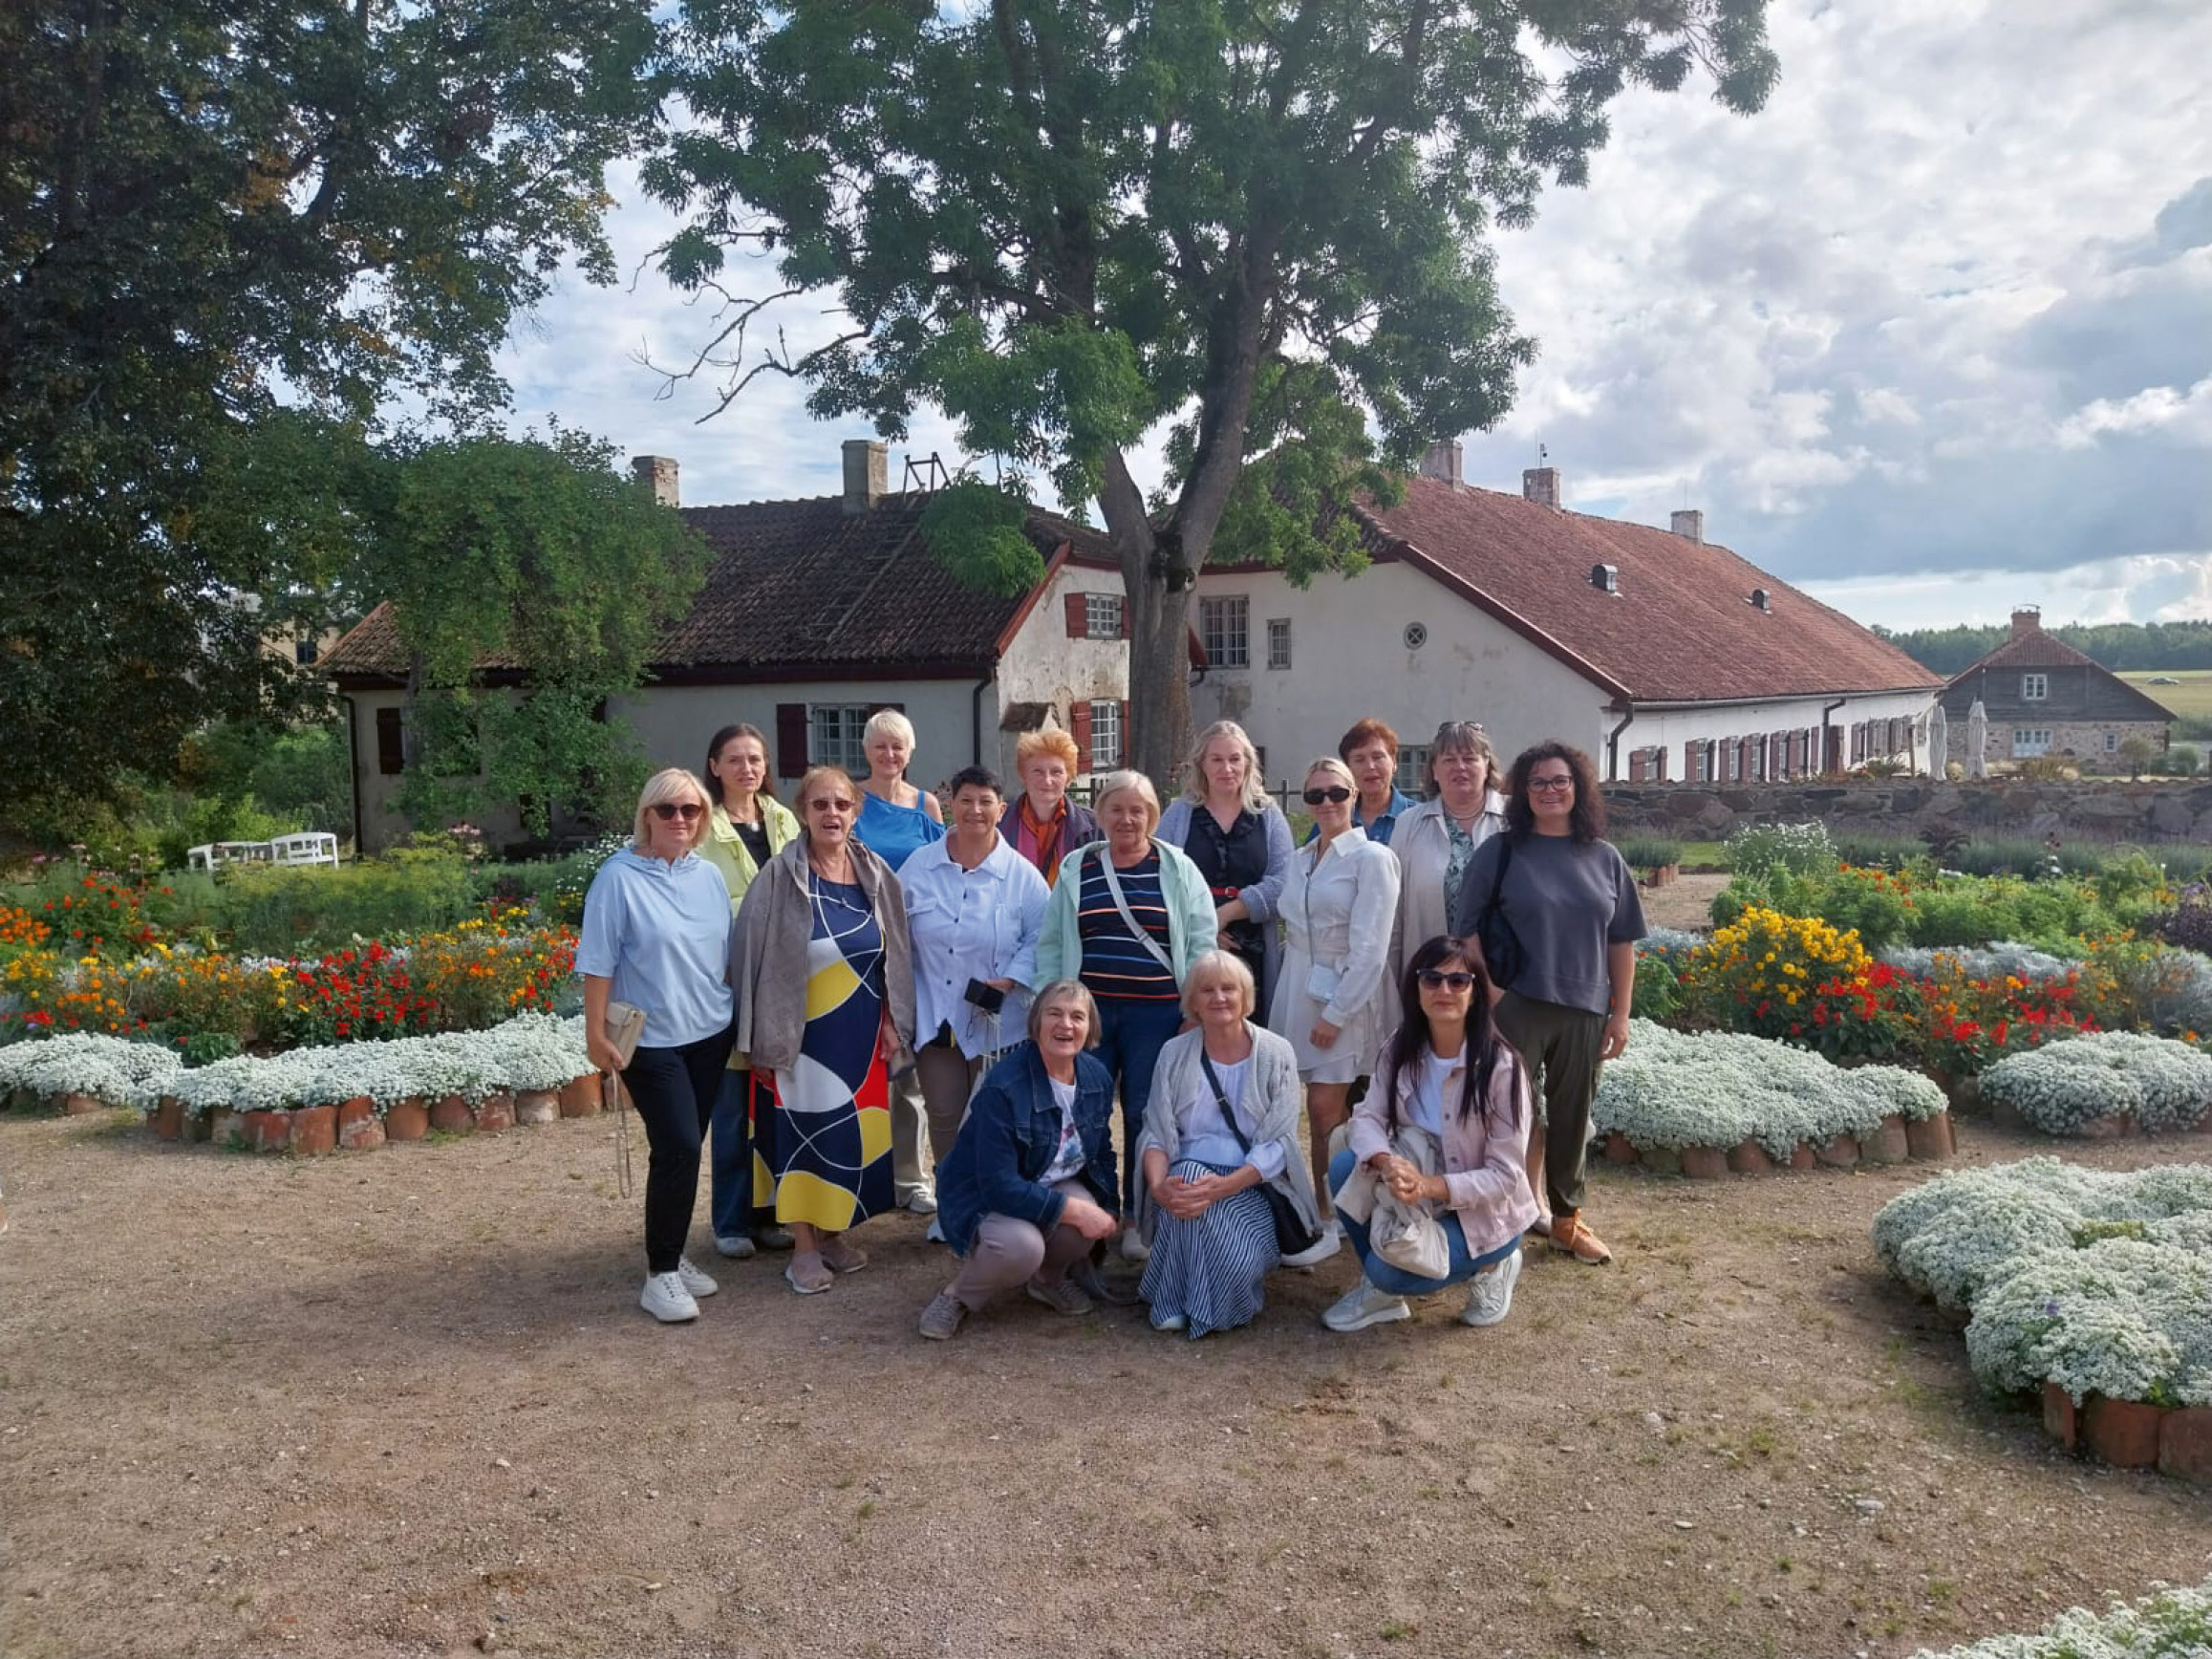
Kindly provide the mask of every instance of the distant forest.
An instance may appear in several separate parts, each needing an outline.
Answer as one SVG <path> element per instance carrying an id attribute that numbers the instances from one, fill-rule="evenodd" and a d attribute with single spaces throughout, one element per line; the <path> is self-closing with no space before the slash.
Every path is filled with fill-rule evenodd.
<path id="1" fill-rule="evenodd" d="M 2070 624 L 2051 628 L 2048 632 L 2114 671 L 2212 670 L 2212 618 L 2170 623 L 2085 625 Z M 2008 625 L 1895 631 L 1879 627 L 1874 630 L 1932 671 L 1948 677 L 1961 672 L 2001 644 L 2009 635 Z"/>

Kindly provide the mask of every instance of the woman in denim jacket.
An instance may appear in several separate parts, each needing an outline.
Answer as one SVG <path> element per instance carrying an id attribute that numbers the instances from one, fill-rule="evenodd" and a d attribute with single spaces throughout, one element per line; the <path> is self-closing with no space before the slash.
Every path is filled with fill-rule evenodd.
<path id="1" fill-rule="evenodd" d="M 920 1319 L 920 1335 L 934 1341 L 954 1337 L 967 1315 L 1016 1285 L 1058 1313 L 1080 1314 L 1091 1308 L 1090 1298 L 1068 1279 L 1069 1270 L 1118 1226 L 1118 1191 L 1110 1134 L 1113 1079 L 1105 1065 L 1085 1051 L 1097 1041 L 1098 1019 L 1090 993 L 1078 981 L 1062 979 L 1042 987 L 1031 1006 L 1028 1039 L 988 1072 L 938 1173 L 939 1225 L 947 1242 L 964 1260 L 960 1273 L 932 1301 Z"/>

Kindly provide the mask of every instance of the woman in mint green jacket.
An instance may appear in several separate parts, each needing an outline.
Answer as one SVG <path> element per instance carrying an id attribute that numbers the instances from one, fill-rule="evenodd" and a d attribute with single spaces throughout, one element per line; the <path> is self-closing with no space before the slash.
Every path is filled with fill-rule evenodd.
<path id="1" fill-rule="evenodd" d="M 728 888 L 733 918 L 759 869 L 799 835 L 798 819 L 772 795 L 765 736 L 751 724 L 736 723 L 718 730 L 709 746 L 704 780 L 713 807 L 697 851 L 720 871 Z M 711 1121 L 712 1219 L 717 1248 L 725 1258 L 747 1259 L 761 1247 L 789 1249 L 791 1235 L 773 1224 L 774 1192 L 764 1150 L 757 1145 L 756 1125 L 768 1122 L 764 1104 L 756 1117 L 752 1096 L 752 1074 L 746 1055 L 733 1050 Z"/>

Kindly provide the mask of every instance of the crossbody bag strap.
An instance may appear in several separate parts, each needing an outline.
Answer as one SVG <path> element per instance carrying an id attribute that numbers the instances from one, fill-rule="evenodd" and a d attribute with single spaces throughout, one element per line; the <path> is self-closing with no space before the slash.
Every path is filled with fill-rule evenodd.
<path id="1" fill-rule="evenodd" d="M 1498 909 L 1500 901 L 1503 881 L 1510 867 L 1514 850 L 1514 842 L 1510 830 L 1503 833 L 1504 846 L 1485 910 L 1486 915 Z"/>
<path id="2" fill-rule="evenodd" d="M 1253 1150 L 1251 1141 L 1236 1121 L 1234 1110 L 1210 1059 L 1201 1045 L 1200 1059 L 1202 1070 L 1229 1130 L 1249 1157 Z"/>
<path id="3" fill-rule="evenodd" d="M 1170 960 L 1148 930 L 1137 921 L 1127 902 L 1113 863 L 1110 848 L 1101 847 L 1099 857 L 1106 881 L 1121 917 L 1136 939 L 1160 966 L 1172 976 L 1173 970 Z M 1164 858 L 1161 876 L 1163 900 L 1165 900 L 1166 872 Z"/>

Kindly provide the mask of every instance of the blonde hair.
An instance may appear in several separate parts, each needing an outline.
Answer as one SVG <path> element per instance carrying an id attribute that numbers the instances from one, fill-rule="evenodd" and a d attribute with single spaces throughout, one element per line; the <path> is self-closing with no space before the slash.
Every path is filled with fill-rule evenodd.
<path id="1" fill-rule="evenodd" d="M 1241 995 L 1243 1018 L 1249 1019 L 1254 1015 L 1256 1002 L 1256 984 L 1249 966 L 1235 954 L 1216 948 L 1200 953 L 1188 964 L 1179 999 L 1185 1018 L 1197 1019 L 1196 997 L 1206 981 L 1218 979 L 1227 980 Z"/>
<path id="2" fill-rule="evenodd" d="M 843 766 L 819 765 L 808 769 L 800 780 L 794 792 L 792 804 L 800 820 L 802 837 L 810 841 L 811 830 L 806 816 L 807 803 L 816 786 L 827 782 L 838 785 L 847 797 L 856 815 L 862 803 L 860 787 Z"/>
<path id="3" fill-rule="evenodd" d="M 889 735 L 899 739 L 908 747 L 910 762 L 916 743 L 914 728 L 906 716 L 898 710 L 887 707 L 879 710 L 870 717 L 864 729 L 863 738 L 864 747 L 880 736 Z"/>
<path id="4" fill-rule="evenodd" d="M 1086 1039 L 1084 1046 L 1087 1049 L 1098 1047 L 1103 1036 L 1097 1005 L 1090 990 L 1077 979 L 1061 979 L 1049 982 L 1038 991 L 1031 1002 L 1026 1020 L 1027 1035 L 1033 1043 L 1038 1041 L 1044 1011 L 1049 1003 L 1064 1001 L 1080 1002 L 1086 1013 Z"/>
<path id="5" fill-rule="evenodd" d="M 1108 773 L 1099 781 L 1092 800 L 1092 811 L 1103 819 L 1106 803 L 1113 795 L 1127 791 L 1139 793 L 1149 808 L 1150 819 L 1149 830 L 1156 829 L 1161 815 L 1161 808 L 1157 793 L 1149 776 L 1140 771 L 1124 769 Z"/>
<path id="6" fill-rule="evenodd" d="M 1016 743 L 1016 771 L 1019 776 L 1031 761 L 1043 757 L 1061 758 L 1072 777 L 1082 770 L 1080 754 L 1071 734 L 1059 728 L 1046 728 L 1022 734 Z"/>
<path id="7" fill-rule="evenodd" d="M 1357 784 L 1347 765 L 1335 755 L 1323 755 L 1313 760 L 1305 770 L 1304 779 L 1309 780 L 1316 773 L 1325 773 L 1353 789 L 1355 801 L 1359 795 Z"/>
<path id="8" fill-rule="evenodd" d="M 648 853 L 650 846 L 649 815 L 652 808 L 662 803 L 696 799 L 701 809 L 701 830 L 705 814 L 712 811 L 714 804 L 696 775 L 682 767 L 667 767 L 654 774 L 645 784 L 635 808 L 631 849 L 641 855 Z"/>
<path id="9" fill-rule="evenodd" d="M 1244 728 L 1235 722 L 1224 720 L 1210 724 L 1200 732 L 1187 764 L 1189 778 L 1184 796 L 1195 804 L 1204 802 L 1208 790 L 1203 762 L 1207 750 L 1214 742 L 1226 738 L 1235 743 L 1246 764 L 1240 802 L 1244 809 L 1257 813 L 1275 804 L 1261 777 L 1258 752 Z"/>

